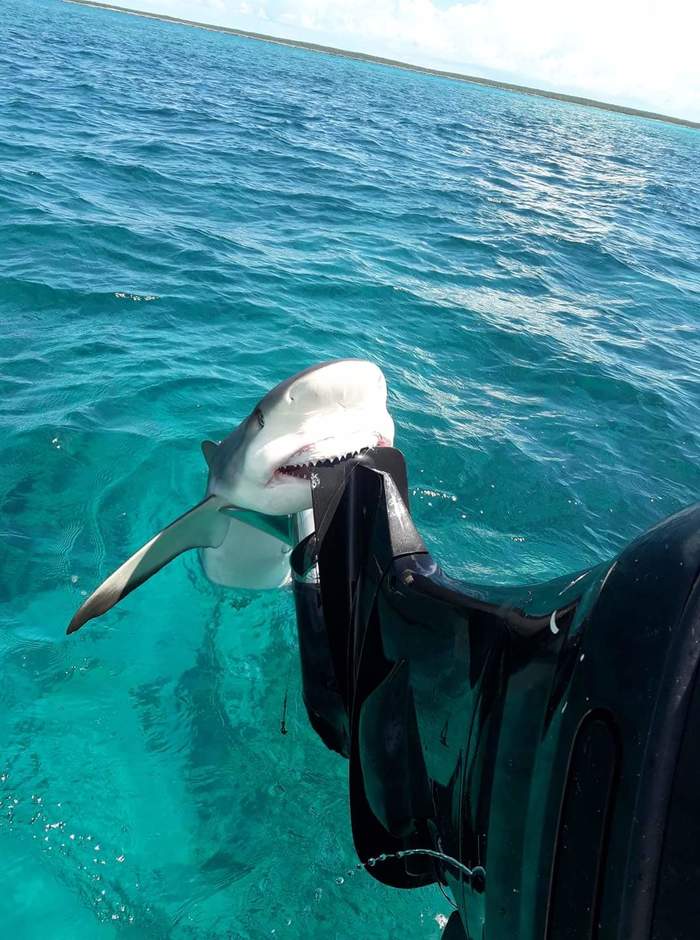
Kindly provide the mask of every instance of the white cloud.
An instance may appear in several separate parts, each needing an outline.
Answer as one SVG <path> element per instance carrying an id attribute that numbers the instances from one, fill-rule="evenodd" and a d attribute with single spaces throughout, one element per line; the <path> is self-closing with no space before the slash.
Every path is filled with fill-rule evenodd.
<path id="1" fill-rule="evenodd" d="M 317 42 L 435 67 L 521 83 L 700 120 L 700 56 L 697 45 L 700 28 L 700 5 L 694 0 L 545 0 L 475 0 L 469 3 L 446 0 L 139 0 L 131 1 L 142 8 L 202 21 Z"/>

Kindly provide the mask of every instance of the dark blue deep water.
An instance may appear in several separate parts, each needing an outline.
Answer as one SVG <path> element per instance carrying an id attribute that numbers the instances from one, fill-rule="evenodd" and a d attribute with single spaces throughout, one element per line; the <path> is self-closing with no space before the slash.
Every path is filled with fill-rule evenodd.
<path id="1" fill-rule="evenodd" d="M 371 357 L 385 369 L 399 444 L 409 459 L 415 516 L 434 554 L 457 576 L 512 582 L 554 576 L 608 557 L 642 529 L 698 498 L 700 491 L 700 136 L 698 131 L 49 0 L 6 0 L 0 9 L 0 777 L 0 934 L 19 940 L 81 940 L 95 937 L 180 938 L 437 938 L 449 906 L 436 889 L 397 893 L 347 871 L 354 861 L 346 809 L 345 765 L 313 736 L 301 705 L 291 596 L 285 593 L 249 595 L 216 589 L 203 579 L 194 556 L 181 558 L 106 617 L 67 639 L 63 630 L 82 596 L 146 538 L 202 496 L 205 475 L 198 441 L 225 435 L 276 381 L 313 362 L 341 356 Z M 279 717 L 289 682 L 289 735 L 279 735 Z"/>

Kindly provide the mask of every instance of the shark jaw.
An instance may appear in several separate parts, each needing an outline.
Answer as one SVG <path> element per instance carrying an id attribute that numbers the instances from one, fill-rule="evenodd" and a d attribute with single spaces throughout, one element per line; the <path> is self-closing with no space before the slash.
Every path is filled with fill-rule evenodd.
<path id="1" fill-rule="evenodd" d="M 311 480 L 313 475 L 313 470 L 319 467 L 327 467 L 336 465 L 358 457 L 366 453 L 369 447 L 365 447 L 358 451 L 348 453 L 340 457 L 324 458 L 309 461 L 302 463 L 291 463 L 276 470 L 272 480 L 279 483 L 284 483 L 288 482 L 286 478 L 291 477 L 295 479 L 306 480 Z"/>
<path id="2" fill-rule="evenodd" d="M 287 463 L 276 469 L 268 482 L 268 486 L 280 485 L 286 485 L 291 481 L 311 481 L 313 477 L 313 472 L 315 468 L 333 466 L 360 457 L 372 448 L 391 446 L 391 442 L 380 434 L 376 433 L 373 440 L 366 445 L 340 454 L 334 454 L 330 456 L 308 456 L 320 450 L 318 445 L 309 445 L 290 456 Z"/>
<path id="3" fill-rule="evenodd" d="M 380 369 L 372 363 L 360 360 L 341 360 L 314 367 L 280 384 L 261 400 L 243 425 L 220 444 L 211 463 L 208 493 L 227 499 L 232 504 L 270 515 L 292 515 L 311 508 L 311 486 L 314 467 L 349 459 L 372 447 L 392 446 L 394 434 L 394 423 L 387 411 L 385 379 Z"/>

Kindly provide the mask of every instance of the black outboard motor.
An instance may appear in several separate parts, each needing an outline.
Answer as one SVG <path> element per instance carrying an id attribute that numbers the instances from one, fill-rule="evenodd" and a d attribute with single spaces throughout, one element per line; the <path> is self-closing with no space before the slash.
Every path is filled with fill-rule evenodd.
<path id="1" fill-rule="evenodd" d="M 453 940 L 696 940 L 700 937 L 700 611 L 700 504 L 670 518 L 631 544 L 613 562 L 543 584 L 521 588 L 483 587 L 454 581 L 442 574 L 416 531 L 409 512 L 406 470 L 400 451 L 382 447 L 353 462 L 319 469 L 313 492 L 315 531 L 296 548 L 292 558 L 305 699 L 310 721 L 326 745 L 349 759 L 350 809 L 355 846 L 361 860 L 390 856 L 367 869 L 384 884 L 406 889 L 438 881 L 448 886 L 457 905 L 443 936 Z"/>

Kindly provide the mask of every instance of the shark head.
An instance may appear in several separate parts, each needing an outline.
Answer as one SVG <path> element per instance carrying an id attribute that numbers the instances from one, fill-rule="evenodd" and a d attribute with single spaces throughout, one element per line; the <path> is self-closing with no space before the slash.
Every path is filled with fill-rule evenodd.
<path id="1" fill-rule="evenodd" d="M 315 467 L 350 459 L 369 448 L 393 445 L 394 424 L 387 410 L 385 379 L 379 367 L 367 361 L 350 359 L 327 362 L 308 369 L 277 385 L 255 407 L 247 418 L 219 444 L 206 440 L 201 447 L 210 470 L 204 499 L 153 537 L 115 571 L 84 602 L 69 623 L 68 633 L 76 631 L 87 621 L 102 614 L 185 550 L 199 549 L 204 572 L 210 580 L 225 586 L 257 589 L 278 587 L 289 580 L 289 556 L 292 538 L 289 517 L 311 509 Z"/>
<path id="2" fill-rule="evenodd" d="M 221 496 L 233 505 L 270 515 L 290 515 L 309 509 L 312 503 L 311 492 L 314 467 L 347 459 L 371 447 L 391 446 L 394 436 L 394 423 L 387 410 L 386 381 L 380 369 L 369 361 L 348 359 L 324 363 L 308 369 L 279 384 L 262 399 L 240 426 L 217 447 L 210 444 L 202 445 L 210 467 L 207 495 Z"/>

